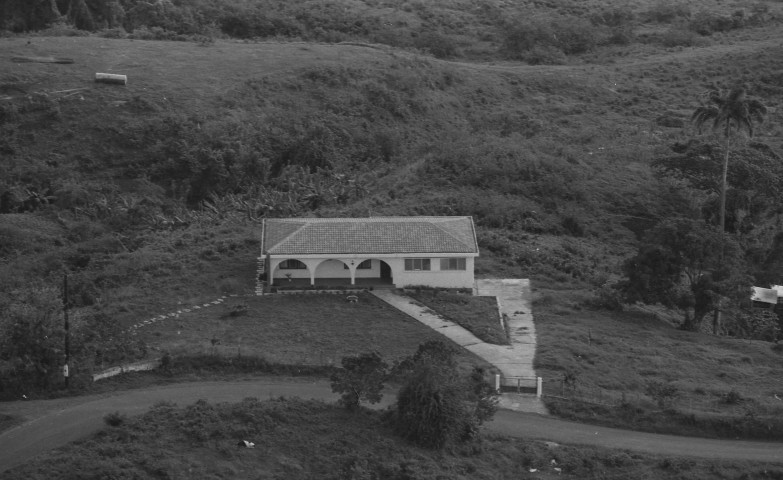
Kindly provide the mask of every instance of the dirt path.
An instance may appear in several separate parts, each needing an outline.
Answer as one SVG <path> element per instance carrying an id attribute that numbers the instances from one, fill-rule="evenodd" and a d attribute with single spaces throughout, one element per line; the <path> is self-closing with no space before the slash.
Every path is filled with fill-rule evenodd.
<path id="1" fill-rule="evenodd" d="M 0 413 L 26 416 L 27 421 L 0 434 L 0 472 L 26 462 L 40 454 L 91 434 L 103 426 L 103 415 L 116 411 L 129 415 L 140 414 L 156 403 L 167 400 L 184 406 L 202 398 L 212 402 L 235 402 L 247 397 L 256 397 L 263 400 L 280 396 L 293 396 L 331 401 L 336 399 L 327 382 L 284 378 L 268 378 L 243 381 L 188 383 L 137 390 L 119 392 L 109 395 L 52 400 L 4 403 L 0 405 Z M 535 414 L 521 413 L 501 410 L 487 427 L 487 431 L 508 436 L 540 439 L 563 443 L 592 445 L 633 450 L 666 455 L 682 455 L 729 460 L 749 460 L 769 462 L 783 462 L 783 444 L 745 441 L 724 441 L 661 435 L 604 428 L 560 420 Z M 385 408 L 393 399 L 387 395 L 379 408 Z"/>

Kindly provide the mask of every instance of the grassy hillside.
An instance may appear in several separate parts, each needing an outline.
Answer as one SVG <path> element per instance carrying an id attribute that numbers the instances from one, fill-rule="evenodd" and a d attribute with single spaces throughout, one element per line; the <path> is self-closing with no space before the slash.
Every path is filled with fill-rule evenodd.
<path id="1" fill-rule="evenodd" d="M 360 479 L 364 478 L 417 479 L 573 478 L 710 479 L 721 478 L 754 479 L 775 478 L 781 474 L 778 466 L 675 458 L 665 459 L 649 455 L 595 448 L 576 448 L 543 442 L 491 437 L 439 452 L 416 448 L 400 440 L 383 424 L 380 413 L 371 411 L 352 413 L 319 402 L 280 398 L 261 402 L 257 399 L 249 398 L 238 404 L 211 404 L 201 401 L 182 408 L 168 403 L 157 405 L 141 417 L 129 419 L 116 415 L 111 418 L 115 426 L 109 427 L 89 438 L 4 473 L 6 479 L 134 477 L 139 478 L 235 478 L 239 477 L 305 479 Z M 243 439 L 256 444 L 252 449 L 237 447 Z"/>
<path id="2" fill-rule="evenodd" d="M 780 421 L 783 410 L 783 386 L 780 348 L 767 342 L 723 338 L 680 331 L 649 312 L 598 312 L 568 308 L 553 302 L 554 292 L 539 293 L 535 306 L 539 345 L 536 358 L 536 372 L 544 378 L 545 401 L 553 414 L 583 421 L 663 433 L 728 438 L 782 439 L 783 425 Z M 570 377 L 572 382 L 563 382 Z"/>
<path id="3" fill-rule="evenodd" d="M 252 35 L 231 34 L 226 24 L 207 31 L 198 14 L 221 3 L 193 1 L 173 2 L 168 24 L 125 25 L 89 35 L 60 23 L 36 35 L 10 34 L 0 39 L 0 310 L 6 319 L 34 311 L 51 320 L 63 272 L 69 272 L 73 323 L 86 334 L 77 355 L 84 364 L 95 361 L 99 350 L 117 352 L 116 359 L 144 354 L 144 344 L 120 351 L 105 347 L 129 324 L 217 294 L 252 292 L 258 246 L 258 220 L 264 216 L 328 215 L 473 215 L 481 250 L 477 275 L 532 278 L 534 287 L 559 291 L 555 303 L 568 310 L 619 275 L 621 262 L 635 250 L 645 231 L 662 219 L 679 214 L 715 218 L 716 179 L 720 170 L 720 138 L 710 135 L 698 136 L 687 120 L 706 88 L 744 82 L 770 109 L 753 142 L 740 143 L 741 159 L 764 162 L 765 191 L 742 190 L 754 201 L 732 203 L 731 219 L 747 218 L 749 227 L 741 232 L 748 274 L 783 284 L 778 272 L 765 272 L 765 261 L 780 250 L 781 195 L 770 194 L 783 186 L 781 109 L 783 62 L 779 2 L 733 5 L 714 2 L 665 3 L 631 2 L 621 8 L 605 2 L 238 2 L 234 17 L 252 21 Z M 664 167 L 700 159 L 705 180 L 698 185 Z M 245 15 L 271 6 L 293 30 L 253 31 L 271 16 Z M 127 87 L 93 83 L 95 72 L 128 74 Z M 74 63 L 15 62 L 20 57 L 65 57 Z M 193 29 L 186 32 L 181 21 L 189 8 Z M 133 2 L 122 2 L 129 20 Z M 415 43 L 426 36 L 431 46 Z"/>

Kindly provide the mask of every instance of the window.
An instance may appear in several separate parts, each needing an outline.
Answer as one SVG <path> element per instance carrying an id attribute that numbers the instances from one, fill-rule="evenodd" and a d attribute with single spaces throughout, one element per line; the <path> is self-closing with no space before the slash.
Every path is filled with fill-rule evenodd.
<path id="1" fill-rule="evenodd" d="M 284 270 L 303 269 L 307 268 L 305 264 L 298 260 L 294 259 L 288 259 L 280 263 L 279 268 Z"/>
<path id="2" fill-rule="evenodd" d="M 365 260 L 357 265 L 356 269 L 358 270 L 363 269 L 371 269 L 372 267 L 372 260 Z M 344 269 L 348 269 L 348 265 L 344 263 Z"/>
<path id="3" fill-rule="evenodd" d="M 442 258 L 440 261 L 440 270 L 466 270 L 466 258 Z"/>
<path id="4" fill-rule="evenodd" d="M 414 259 L 405 259 L 405 271 L 430 271 L 430 259 L 426 258 L 416 258 Z"/>

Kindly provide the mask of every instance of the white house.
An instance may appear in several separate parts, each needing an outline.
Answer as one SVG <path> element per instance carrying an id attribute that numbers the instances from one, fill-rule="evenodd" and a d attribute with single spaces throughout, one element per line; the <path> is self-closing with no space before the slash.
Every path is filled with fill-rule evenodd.
<path id="1" fill-rule="evenodd" d="M 325 218 L 295 218 L 265 219 L 263 223 L 260 265 L 263 277 L 271 285 L 282 286 L 313 285 L 392 285 L 398 288 L 415 285 L 451 288 L 472 288 L 474 281 L 474 260 L 479 254 L 472 217 L 411 216 L 407 217 Z"/>

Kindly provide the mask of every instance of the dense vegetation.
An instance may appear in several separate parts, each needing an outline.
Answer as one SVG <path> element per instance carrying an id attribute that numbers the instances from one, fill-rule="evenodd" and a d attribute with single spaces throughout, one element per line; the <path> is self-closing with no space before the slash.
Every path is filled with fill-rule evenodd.
<path id="1" fill-rule="evenodd" d="M 145 355 L 145 344 L 127 336 L 124 327 L 146 315 L 215 294 L 252 292 L 258 219 L 265 216 L 400 214 L 473 215 L 481 246 L 478 275 L 532 277 L 536 286 L 575 293 L 559 296 L 562 309 L 618 307 L 621 300 L 661 301 L 688 314 L 670 318 L 695 330 L 729 288 L 740 287 L 718 333 L 774 340 L 778 332 L 742 310 L 748 286 L 783 282 L 782 184 L 780 96 L 783 86 L 779 3 L 761 2 L 735 9 L 709 2 L 609 5 L 596 2 L 559 1 L 501 5 L 494 2 L 228 2 L 192 0 L 146 2 L 34 1 L 0 2 L 4 50 L 15 56 L 68 56 L 74 64 L 13 63 L 6 58 L 0 74 L 0 340 L 0 388 L 49 387 L 62 365 L 62 330 L 57 310 L 63 273 L 70 274 L 73 356 L 82 368 Z M 726 221 L 733 270 L 685 285 L 661 282 L 657 297 L 621 296 L 611 286 L 622 280 L 645 284 L 628 257 L 650 266 L 660 253 L 673 261 L 655 279 L 679 279 L 678 272 L 717 271 L 715 260 L 674 256 L 687 224 L 713 234 L 720 217 L 721 166 L 727 149 L 722 136 L 690 127 L 690 114 L 707 100 L 703 92 L 740 83 L 769 110 L 753 138 L 733 136 L 728 173 Z M 120 88 L 89 83 L 92 73 L 106 69 L 130 74 L 129 86 Z M 44 335 L 45 342 L 21 342 Z"/>

